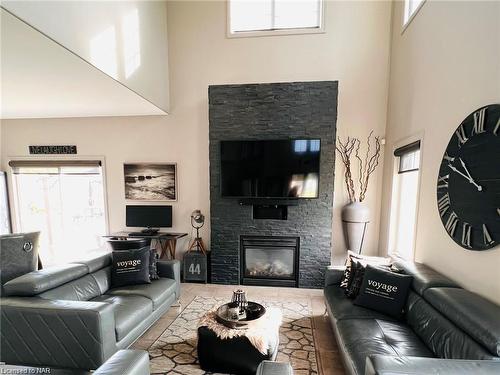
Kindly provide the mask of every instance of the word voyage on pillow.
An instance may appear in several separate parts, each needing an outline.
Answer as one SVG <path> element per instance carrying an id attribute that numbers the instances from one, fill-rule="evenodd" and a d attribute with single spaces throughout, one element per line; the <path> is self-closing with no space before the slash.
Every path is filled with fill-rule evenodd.
<path id="1" fill-rule="evenodd" d="M 142 262 L 139 258 L 138 260 L 133 260 L 121 261 L 117 262 L 117 266 L 120 267 L 131 267 L 129 268 L 125 268 L 117 269 L 117 272 L 121 273 L 122 272 L 136 272 L 141 270 L 135 267 L 140 264 L 141 266 Z"/>
<path id="2" fill-rule="evenodd" d="M 374 294 L 384 296 L 391 299 L 395 298 L 390 296 L 390 293 L 397 292 L 399 288 L 395 285 L 390 285 L 373 280 L 368 279 L 367 283 L 370 288 L 366 287 L 365 292 Z"/>

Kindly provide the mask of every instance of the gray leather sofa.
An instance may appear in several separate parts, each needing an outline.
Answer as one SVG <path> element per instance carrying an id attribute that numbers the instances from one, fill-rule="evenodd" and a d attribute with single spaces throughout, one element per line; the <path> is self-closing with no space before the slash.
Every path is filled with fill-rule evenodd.
<path id="1" fill-rule="evenodd" d="M 293 371 L 291 365 L 288 363 L 282 362 L 266 361 L 261 362 L 257 369 L 256 375 L 293 375 Z"/>
<path id="2" fill-rule="evenodd" d="M 339 285 L 344 271 L 344 267 L 332 267 L 327 270 L 324 292 L 327 309 L 347 374 L 393 374 L 397 373 L 412 374 L 463 374 L 468 373 L 481 374 L 500 373 L 500 307 L 476 294 L 461 288 L 453 281 L 423 264 L 398 262 L 397 266 L 413 277 L 412 287 L 407 300 L 404 320 L 398 320 L 378 312 L 355 305 L 345 297 L 344 292 Z"/>
<path id="3" fill-rule="evenodd" d="M 96 369 L 118 350 L 127 348 L 178 300 L 180 293 L 180 266 L 178 261 L 158 261 L 159 279 L 147 284 L 111 288 L 111 255 L 107 255 L 87 261 L 35 271 L 11 280 L 4 285 L 4 293 L 7 297 L 1 298 L 0 361 L 10 364 L 75 369 Z"/>
<path id="4" fill-rule="evenodd" d="M 90 372 L 83 370 L 77 370 L 61 369 L 42 367 L 31 367 L 7 365 L 0 365 L 0 374 L 40 374 L 63 375 L 146 375 L 150 375 L 149 360 L 148 352 L 141 350 L 119 350 L 94 372 Z"/>

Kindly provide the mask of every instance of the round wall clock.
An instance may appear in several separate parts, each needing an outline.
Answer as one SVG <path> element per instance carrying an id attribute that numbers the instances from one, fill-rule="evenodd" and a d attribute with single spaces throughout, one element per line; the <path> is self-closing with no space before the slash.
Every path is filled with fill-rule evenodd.
<path id="1" fill-rule="evenodd" d="M 492 248 L 500 243 L 500 104 L 491 104 L 478 109 L 465 118 L 452 135 L 441 162 L 437 183 L 437 204 L 440 217 L 444 227 L 449 236 L 458 244 L 468 250 L 484 250 Z"/>

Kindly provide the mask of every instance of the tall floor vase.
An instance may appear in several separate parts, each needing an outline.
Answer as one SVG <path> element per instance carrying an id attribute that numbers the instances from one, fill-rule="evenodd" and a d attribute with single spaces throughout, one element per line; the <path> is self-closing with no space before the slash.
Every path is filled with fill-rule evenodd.
<path id="1" fill-rule="evenodd" d="M 363 202 L 351 202 L 343 207 L 342 212 L 342 217 L 348 250 L 358 253 L 361 253 L 364 240 L 370 215 L 370 210 Z"/>

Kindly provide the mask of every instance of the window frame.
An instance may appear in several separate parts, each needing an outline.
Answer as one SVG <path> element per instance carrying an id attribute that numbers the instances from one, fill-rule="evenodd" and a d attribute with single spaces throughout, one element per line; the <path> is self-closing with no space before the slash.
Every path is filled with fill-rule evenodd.
<path id="1" fill-rule="evenodd" d="M 409 7 L 409 1 L 412 1 L 410 0 L 405 0 L 403 1 L 402 22 L 402 29 L 401 33 L 403 34 L 413 20 L 419 12 L 422 7 L 427 1 L 428 0 L 423 0 L 417 7 L 411 15 L 410 14 L 407 20 L 406 19 Z"/>
<path id="2" fill-rule="evenodd" d="M 231 0 L 226 0 L 226 38 L 236 38 L 259 37 L 275 36 L 296 35 L 319 34 L 325 34 L 325 13 L 327 0 L 321 0 L 320 9 L 320 26 L 312 28 L 297 28 L 283 29 L 267 30 L 245 31 L 232 32 L 230 27 L 231 23 Z"/>
<path id="3" fill-rule="evenodd" d="M 416 202 L 413 233 L 414 241 L 412 247 L 412 261 L 414 261 L 416 257 L 417 237 L 419 221 L 420 198 L 421 194 L 422 174 L 424 157 L 424 132 L 401 139 L 393 144 L 392 150 L 390 155 L 393 159 L 393 165 L 391 171 L 391 184 L 389 202 L 389 217 L 387 218 L 386 239 L 385 253 L 389 256 L 400 258 L 399 253 L 393 251 L 394 238 L 392 236 L 391 230 L 393 223 L 393 213 L 397 208 L 394 199 L 394 188 L 395 180 L 399 175 L 399 157 L 394 155 L 395 150 L 397 149 L 416 142 L 420 142 L 419 150 L 420 150 L 419 164 L 418 175 Z"/>
<path id="4" fill-rule="evenodd" d="M 105 229 L 106 235 L 110 235 L 109 212 L 108 198 L 107 179 L 105 156 L 87 156 L 47 155 L 42 157 L 27 156 L 7 157 L 6 164 L 8 166 L 10 162 L 23 161 L 36 161 L 40 162 L 63 161 L 99 161 L 101 164 L 101 171 L 103 182 L 103 191 L 104 209 Z M 9 202 L 12 226 L 13 233 L 19 232 L 21 227 L 20 222 L 20 215 L 18 215 L 16 201 L 17 194 L 15 190 L 14 174 L 11 167 L 6 168 L 8 188 L 10 193 L 9 196 Z"/>

